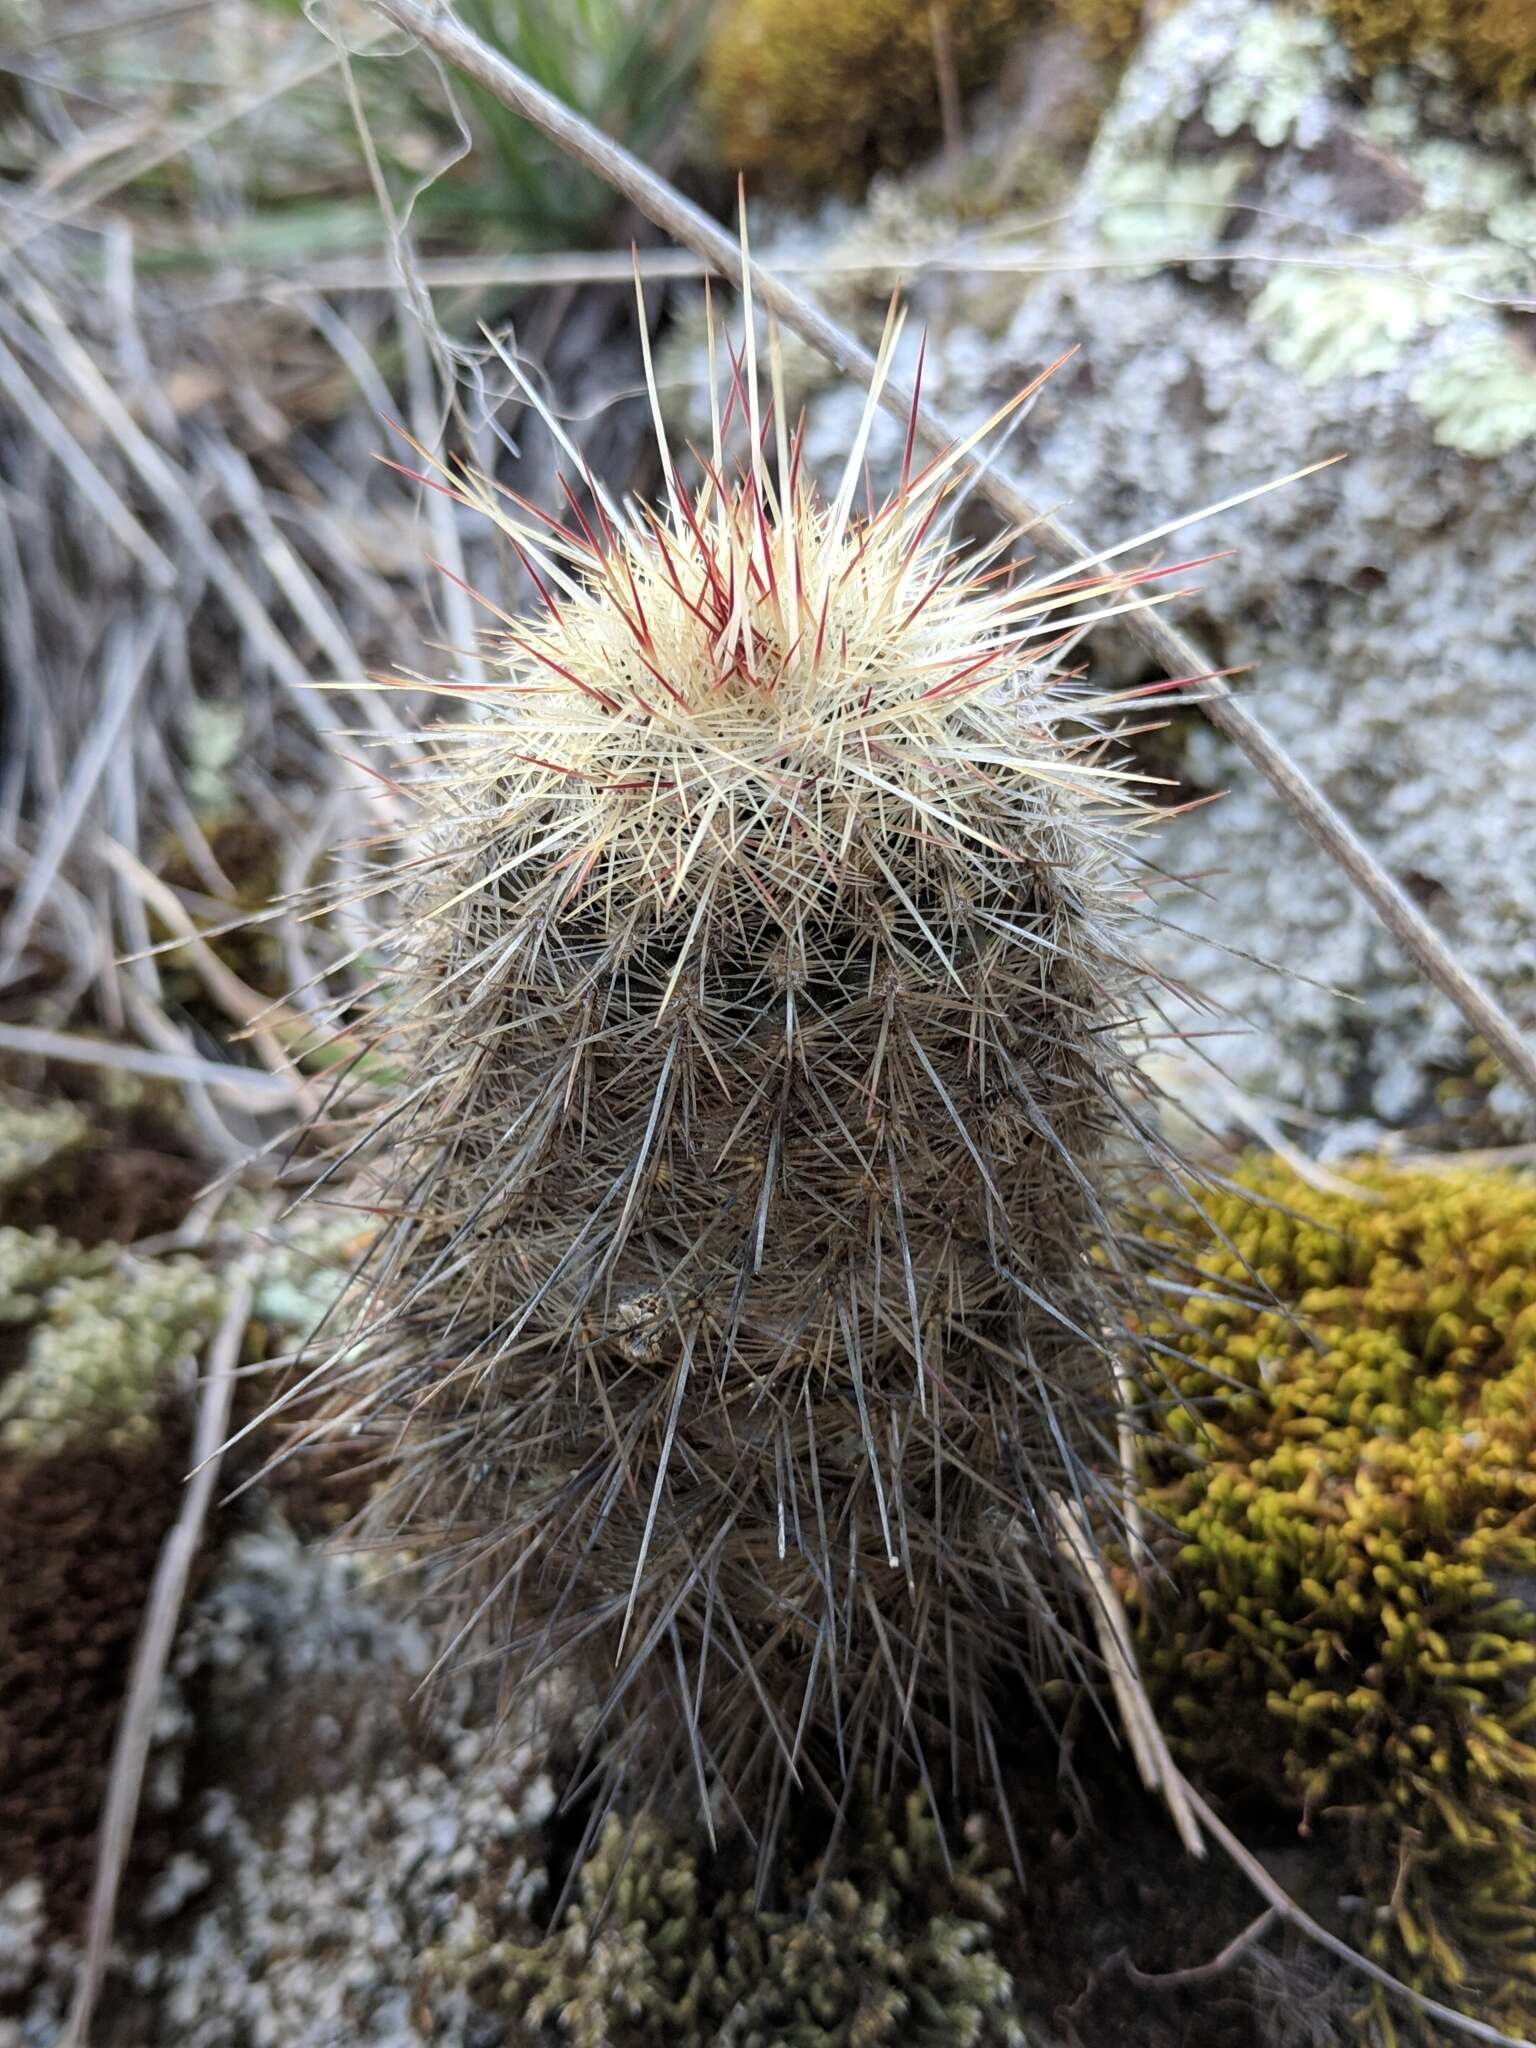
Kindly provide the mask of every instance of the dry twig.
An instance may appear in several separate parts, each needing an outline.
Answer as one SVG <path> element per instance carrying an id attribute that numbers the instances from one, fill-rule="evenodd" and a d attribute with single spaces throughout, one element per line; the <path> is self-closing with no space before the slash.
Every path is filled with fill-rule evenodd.
<path id="1" fill-rule="evenodd" d="M 1129 1981 L 1139 1988 L 1174 1989 L 1216 1978 L 1232 1967 L 1250 1947 L 1263 1938 L 1280 1916 L 1277 1908 L 1270 1904 L 1206 1963 L 1166 1972 L 1148 1973 L 1138 1968 L 1127 1952 L 1121 1951 L 1121 1966 Z"/>
<path id="2" fill-rule="evenodd" d="M 275 1074 L 171 1050 L 158 1051 L 41 1028 L 0 1022 L 0 1049 L 29 1058 L 124 1071 L 148 1077 L 220 1090 L 246 1102 L 249 1108 L 266 1111 L 293 1106 L 295 1087 Z"/>
<path id="3" fill-rule="evenodd" d="M 1494 2027 L 1410 1987 L 1351 1946 L 1308 1914 L 1276 1881 L 1262 1863 L 1219 1818 L 1204 1799 L 1185 1781 L 1185 1795 L 1204 1829 L 1216 1841 L 1278 1916 L 1311 1940 L 1381 1987 L 1390 1997 L 1409 2005 L 1444 2028 L 1494 2048 L 1536 2048 L 1536 2044 L 1501 2032 Z"/>
<path id="4" fill-rule="evenodd" d="M 1117 1708 L 1140 1778 L 1148 1790 L 1162 1797 L 1184 1848 L 1194 1857 L 1204 1858 L 1204 1844 L 1189 1804 L 1187 1785 L 1174 1763 L 1140 1679 L 1127 1617 L 1104 1568 L 1080 1505 L 1056 1496 L 1052 1503 L 1062 1553 L 1073 1566 L 1089 1595 L 1100 1645 Z"/>
<path id="5" fill-rule="evenodd" d="M 220 1465 L 234 1390 L 236 1363 L 252 1300 L 253 1284 L 249 1268 L 232 1273 L 224 1313 L 210 1349 L 193 1444 L 193 1469 L 179 1516 L 162 1546 L 135 1651 L 115 1745 L 97 1845 L 97 1865 L 88 1914 L 85 1952 L 60 2048 L 86 2048 L 110 1948 L 117 1899 L 138 1811 L 159 1693 Z"/>

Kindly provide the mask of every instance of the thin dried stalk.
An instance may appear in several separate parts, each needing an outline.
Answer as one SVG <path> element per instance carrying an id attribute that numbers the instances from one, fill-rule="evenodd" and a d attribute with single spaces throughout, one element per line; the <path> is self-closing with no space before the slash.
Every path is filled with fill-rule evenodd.
<path id="1" fill-rule="evenodd" d="M 1494 2048 L 1536 2048 L 1529 2040 L 1505 2034 L 1489 2024 L 1413 1989 L 1315 1920 L 1275 1880 L 1263 1864 L 1226 1825 L 1186 1779 L 1184 1793 L 1205 1831 L 1222 1847 L 1239 1870 L 1282 1919 L 1351 1968 L 1380 1986 L 1389 1996 L 1409 2006 L 1446 2029 Z"/>
<path id="2" fill-rule="evenodd" d="M 235 1098 L 254 1112 L 289 1107 L 297 1100 L 294 1085 L 276 1075 L 186 1053 L 153 1050 L 36 1027 L 0 1023 L 0 1050 L 42 1060 L 109 1069 L 215 1089 Z"/>
<path id="3" fill-rule="evenodd" d="M 1536 1100 L 1536 1050 L 1495 997 L 1459 960 L 1344 818 L 1254 715 L 1213 677 L 1201 709 L 1269 781 L 1292 815 L 1340 869 L 1428 980 L 1455 1004 L 1469 1026 Z M 381 11 L 511 109 L 524 115 L 582 164 L 603 178 L 653 220 L 739 287 L 744 279 L 743 250 L 718 225 L 667 182 L 477 37 L 445 7 L 430 0 L 377 0 Z M 876 383 L 876 358 L 861 343 L 778 278 L 751 264 L 751 287 L 762 305 L 844 373 L 871 389 Z M 1005 473 L 990 464 L 978 479 L 978 488 L 1004 517 L 1057 561 L 1087 566 L 1104 555 L 1055 517 L 1037 508 Z M 1154 611 L 1132 612 L 1127 626 L 1169 676 L 1210 675 L 1215 665 L 1195 641 Z M 916 401 L 913 393 L 889 378 L 879 402 L 904 421 L 915 418 L 917 440 L 935 453 L 964 439 L 952 424 Z"/>
<path id="4" fill-rule="evenodd" d="M 126 625 L 117 628 L 103 664 L 105 672 L 98 711 L 72 765 L 64 791 L 45 828 L 40 845 L 0 933 L 0 984 L 10 979 L 59 868 L 81 826 L 96 787 L 120 738 L 164 625 L 167 607 L 163 602 L 153 605 L 136 632 Z"/>
<path id="5" fill-rule="evenodd" d="M 1205 1855 L 1201 1833 L 1190 1806 L 1187 1784 L 1175 1765 L 1139 1675 L 1131 1633 L 1124 1609 L 1100 1560 L 1091 1531 L 1079 1504 L 1057 1496 L 1051 1505 L 1059 1534 L 1059 1547 L 1079 1575 L 1091 1601 L 1099 1641 L 1116 1704 L 1140 1776 L 1147 1789 L 1162 1798 L 1185 1850 L 1197 1860 Z"/>
<path id="6" fill-rule="evenodd" d="M 220 1465 L 233 1395 L 236 1363 L 252 1300 L 252 1278 L 247 1270 L 231 1274 L 225 1311 L 211 1346 L 194 1436 L 193 1470 L 179 1515 L 162 1548 L 138 1640 L 116 1740 L 99 1833 L 96 1871 L 88 1914 L 85 1955 L 59 2048 L 86 2048 L 108 1957 L 118 1895 L 139 1806 L 159 1693 Z"/>

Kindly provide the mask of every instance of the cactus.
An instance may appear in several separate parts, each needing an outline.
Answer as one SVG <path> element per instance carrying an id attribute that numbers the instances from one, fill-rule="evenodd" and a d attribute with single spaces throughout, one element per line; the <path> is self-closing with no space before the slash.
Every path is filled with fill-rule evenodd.
<path id="1" fill-rule="evenodd" d="M 593 1750 L 605 1772 L 747 1803 L 756 1826 L 792 1777 L 831 1795 L 866 1753 L 989 1752 L 994 1678 L 1026 1684 L 1076 1651 L 1064 1614 L 1050 1497 L 1094 1491 L 1131 1271 L 1107 1219 L 1121 1175 L 1144 1171 L 1136 1063 L 1133 832 L 1155 814 L 1103 730 L 1128 699 L 1100 696 L 1049 668 L 1122 587 L 1107 574 L 1031 583 L 957 547 L 943 517 L 969 445 L 929 464 L 862 520 L 851 513 L 873 401 L 832 504 L 818 497 L 781 425 L 769 461 L 749 362 L 694 491 L 667 461 L 667 509 L 538 527 L 465 472 L 444 486 L 500 523 L 543 596 L 535 617 L 508 621 L 490 683 L 434 685 L 465 709 L 436 732 L 411 793 L 413 854 L 377 1027 L 407 1083 L 377 1132 L 384 1233 L 362 1348 L 333 1374 L 346 1415 L 401 1451 L 369 1512 L 382 1539 L 442 1550 L 452 1584 L 524 1693 L 551 1667 L 585 1663 L 598 1689 Z M 722 443 L 734 410 L 747 412 L 752 459 L 727 483 Z"/>
<path id="2" fill-rule="evenodd" d="M 1168 1223 L 1167 1239 L 1192 1257 L 1195 1288 L 1181 1317 L 1165 1317 L 1153 1334 L 1182 1360 L 1170 1373 L 1182 1404 L 1168 1407 L 1152 1452 L 1150 1507 L 1177 1536 L 1172 1613 L 1144 1629 L 1145 1668 L 1192 1767 L 1287 1800 L 1307 1831 L 1337 1831 L 1340 1886 L 1370 1902 L 1361 1945 L 1408 1980 L 1519 2036 L 1536 2029 L 1536 1276 L 1536 1180 L 1492 1173 L 1359 1170 L 1359 1195 L 1321 1193 L 1276 1164 L 1257 1163 L 1233 1192 Z"/>

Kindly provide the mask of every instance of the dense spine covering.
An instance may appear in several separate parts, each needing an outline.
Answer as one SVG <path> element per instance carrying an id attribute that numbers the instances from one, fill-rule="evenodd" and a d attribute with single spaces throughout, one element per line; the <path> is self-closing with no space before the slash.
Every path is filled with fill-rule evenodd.
<path id="1" fill-rule="evenodd" d="M 973 441 L 905 477 L 890 502 L 854 516 L 872 403 L 830 504 L 809 483 L 781 417 L 763 416 L 749 344 L 691 492 L 663 448 L 666 504 L 544 520 L 462 471 L 443 484 L 501 526 L 541 596 L 534 617 L 503 620 L 495 681 L 433 685 L 462 707 L 430 736 L 378 1029 L 406 1083 L 377 1130 L 385 1230 L 362 1347 L 333 1374 L 347 1427 L 364 1420 L 400 1451 L 373 1513 L 380 1533 L 439 1550 L 469 1626 L 487 1630 L 515 1688 L 580 1662 L 597 1676 L 596 1750 L 611 1783 L 683 1781 L 757 1828 L 793 1781 L 837 1796 L 861 1757 L 992 1755 L 991 1682 L 1075 1655 L 1059 1592 L 1052 1496 L 1088 1498 L 1113 1462 L 1112 1378 L 1130 1282 L 1110 1218 L 1119 1174 L 1145 1168 L 1135 1065 L 1139 971 L 1130 932 L 1143 886 L 1128 843 L 1152 807 L 1105 737 L 1128 697 L 1098 696 L 1052 668 L 1139 580 L 1095 568 L 1033 582 L 996 546 L 967 556 L 949 525 Z M 726 477 L 733 426 L 749 456 Z"/>

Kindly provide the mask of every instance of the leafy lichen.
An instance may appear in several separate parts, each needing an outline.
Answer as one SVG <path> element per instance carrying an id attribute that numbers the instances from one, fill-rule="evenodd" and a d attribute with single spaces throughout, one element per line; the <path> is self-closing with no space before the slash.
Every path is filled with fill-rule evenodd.
<path id="1" fill-rule="evenodd" d="M 1412 341 L 1429 325 L 1450 316 L 1446 295 L 1410 276 L 1353 269 L 1283 266 L 1274 271 L 1252 304 L 1249 315 L 1263 336 L 1271 359 L 1304 382 L 1317 384 L 1341 377 L 1378 374 L 1394 367 Z"/>
<path id="2" fill-rule="evenodd" d="M 1536 436 L 1536 362 L 1514 337 L 1492 327 L 1427 364 L 1410 386 L 1413 400 L 1434 426 L 1435 439 L 1440 444 L 1480 458 L 1492 458 L 1508 452 Z"/>
<path id="3" fill-rule="evenodd" d="M 1205 120 L 1216 134 L 1225 138 L 1246 130 L 1265 148 L 1279 148 L 1294 137 L 1319 93 L 1342 75 L 1343 66 L 1335 37 L 1324 20 L 1301 13 L 1265 5 L 1242 9 L 1243 21 L 1228 58 L 1209 82 L 1204 105 Z"/>
<path id="4" fill-rule="evenodd" d="M 1238 10 L 1214 0 L 1194 0 L 1148 30 L 1093 148 L 1078 211 L 1116 260 L 1135 257 L 1146 275 L 1231 239 L 1239 197 L 1254 197 L 1265 245 L 1263 261 L 1236 274 L 1254 280 L 1249 317 L 1270 361 L 1311 385 L 1404 371 L 1405 387 L 1443 446 L 1480 458 L 1504 453 L 1536 434 L 1536 377 L 1516 336 L 1499 325 L 1498 307 L 1528 302 L 1536 272 L 1536 218 L 1528 170 L 1518 152 L 1439 133 L 1399 74 L 1353 81 L 1350 54 L 1326 11 L 1256 1 Z M 1329 196 L 1340 221 L 1319 246 L 1315 231 L 1316 187 L 1299 152 L 1331 150 L 1343 169 L 1330 177 Z M 1349 209 L 1365 206 L 1358 228 Z"/>
<path id="5" fill-rule="evenodd" d="M 1162 1324 L 1177 1395 L 1152 1454 L 1151 1506 L 1177 1536 L 1173 1611 L 1162 1631 L 1147 1620 L 1145 1656 L 1168 1722 L 1192 1763 L 1224 1780 L 1247 1777 L 1299 1807 L 1303 1830 L 1337 1830 L 1352 1890 L 1368 1900 L 1363 1945 L 1410 1981 L 1519 2034 L 1536 2024 L 1536 1180 L 1474 1172 L 1358 1171 L 1358 1195 L 1324 1193 L 1267 1163 L 1244 1173 L 1241 1187 L 1172 1222 L 1167 1236 L 1189 1253 L 1195 1287 L 1181 1315 Z"/>
<path id="6" fill-rule="evenodd" d="M 1166 257 L 1215 247 L 1229 218 L 1232 200 L 1248 169 L 1250 159 L 1242 150 L 1231 150 L 1196 161 L 1172 164 L 1150 157 L 1125 161 L 1105 176 L 1096 194 L 1099 237 L 1105 251 L 1119 259 L 1122 275 L 1152 274 Z"/>

